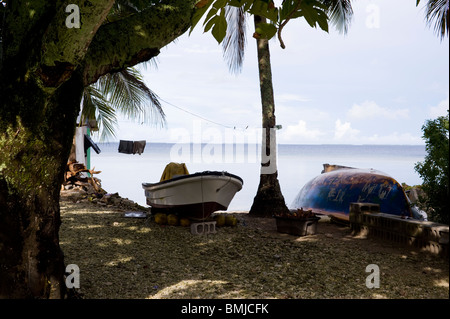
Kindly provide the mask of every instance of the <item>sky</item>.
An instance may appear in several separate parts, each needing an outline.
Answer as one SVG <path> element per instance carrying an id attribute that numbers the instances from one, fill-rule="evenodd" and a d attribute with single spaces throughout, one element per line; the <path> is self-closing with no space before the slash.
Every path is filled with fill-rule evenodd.
<path id="1" fill-rule="evenodd" d="M 291 20 L 283 30 L 283 39 L 287 48 L 282 49 L 276 39 L 270 41 L 276 121 L 281 127 L 277 132 L 277 143 L 282 144 L 365 144 L 424 145 L 422 127 L 426 121 L 446 114 L 449 103 L 449 43 L 448 36 L 441 40 L 425 22 L 424 1 L 416 8 L 416 0 L 376 1 L 361 0 L 353 2 L 354 16 L 348 33 L 344 36 L 331 27 L 329 33 L 311 27 L 303 20 Z M 145 140 L 156 143 L 201 142 L 205 143 L 248 142 L 261 135 L 261 105 L 257 64 L 256 42 L 252 35 L 254 30 L 252 17 L 248 15 L 246 52 L 242 72 L 231 74 L 223 57 L 222 46 L 218 44 L 210 33 L 204 33 L 200 22 L 191 34 L 187 33 L 162 49 L 157 59 L 157 66 L 141 67 L 145 82 L 161 99 L 166 118 L 166 126 L 143 124 L 120 117 L 116 140 Z"/>

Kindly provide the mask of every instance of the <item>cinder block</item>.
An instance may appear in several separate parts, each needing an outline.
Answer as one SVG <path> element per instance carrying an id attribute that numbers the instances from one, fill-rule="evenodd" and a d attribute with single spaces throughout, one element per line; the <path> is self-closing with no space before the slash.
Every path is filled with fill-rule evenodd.
<path id="1" fill-rule="evenodd" d="M 191 234 L 198 235 L 206 234 L 211 233 L 216 233 L 216 221 L 211 221 L 207 222 L 191 223 Z"/>

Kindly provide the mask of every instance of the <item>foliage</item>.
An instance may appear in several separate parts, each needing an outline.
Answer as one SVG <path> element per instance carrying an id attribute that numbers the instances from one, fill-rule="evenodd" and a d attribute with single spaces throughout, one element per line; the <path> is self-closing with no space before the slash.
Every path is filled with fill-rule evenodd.
<path id="1" fill-rule="evenodd" d="M 245 12 L 267 18 L 270 21 L 259 26 L 259 30 L 256 30 L 255 36 L 264 37 L 270 39 L 278 33 L 278 37 L 280 41 L 280 45 L 284 48 L 284 44 L 281 37 L 281 33 L 284 26 L 292 19 L 303 17 L 311 27 L 318 27 L 328 33 L 328 23 L 330 22 L 334 24 L 340 32 L 345 33 L 350 23 L 352 12 L 350 0 L 284 0 L 279 7 L 276 7 L 273 0 L 202 0 L 197 3 L 197 9 L 192 21 L 191 32 L 205 14 L 204 27 L 205 32 L 210 30 L 217 41 L 221 43 L 225 37 L 227 28 L 226 7 L 240 7 Z M 448 37 L 450 27 L 449 20 L 449 0 L 428 0 L 425 6 L 425 18 L 429 26 L 433 26 L 437 34 L 443 39 L 446 33 Z M 420 0 L 416 0 L 416 6 L 420 4 Z"/>
<path id="2" fill-rule="evenodd" d="M 146 86 L 139 71 L 134 68 L 128 68 L 123 71 L 102 76 L 96 83 L 85 88 L 83 95 L 82 106 L 82 110 L 80 123 L 90 120 L 96 119 L 99 127 L 100 140 L 104 140 L 115 135 L 115 129 L 117 125 L 117 118 L 116 114 L 120 113 L 130 119 L 134 119 L 142 123 L 159 122 L 162 126 L 165 122 L 165 115 L 157 95 Z"/>
<path id="3" fill-rule="evenodd" d="M 278 37 L 282 46 L 281 31 L 288 21 L 296 18 L 303 17 L 311 27 L 319 27 L 323 30 L 328 32 L 328 20 L 327 11 L 328 7 L 323 1 L 313 0 L 299 0 L 283 1 L 280 7 L 275 6 L 272 0 L 208 0 L 197 3 L 197 10 L 193 17 L 191 31 L 193 30 L 203 16 L 206 14 L 204 22 L 204 31 L 208 33 L 209 29 L 215 38 L 220 44 L 226 36 L 227 28 L 226 10 L 227 6 L 236 7 L 241 7 L 244 11 L 254 15 L 265 17 L 269 22 L 259 24 L 255 31 L 254 37 L 259 38 L 261 37 L 269 39 L 273 37 L 278 33 Z"/>
<path id="4" fill-rule="evenodd" d="M 98 122 L 100 140 L 104 140 L 115 136 L 116 127 L 118 123 L 116 114 L 120 113 L 129 119 L 136 120 L 142 123 L 159 122 L 162 126 L 165 122 L 165 116 L 158 97 L 144 82 L 142 76 L 138 70 L 130 67 L 116 73 L 112 73 L 104 75 L 95 83 L 85 88 L 83 95 L 81 116 L 80 123 L 94 119 Z M 126 0 L 120 0 L 115 2 L 104 23 L 109 23 L 123 19 L 139 12 L 153 5 L 156 1 L 136 0 L 132 1 Z"/>
<path id="5" fill-rule="evenodd" d="M 449 20 L 449 14 L 450 0 L 429 0 L 425 6 L 426 15 L 425 18 L 427 23 L 430 27 L 434 25 L 434 29 L 437 35 L 440 36 L 441 40 L 445 37 L 446 33 L 448 37 L 450 27 Z M 416 0 L 416 6 L 420 4 L 420 0 Z"/>
<path id="6" fill-rule="evenodd" d="M 438 222 L 449 224 L 449 204 L 448 200 L 449 196 L 449 114 L 445 115 L 433 120 L 429 120 L 422 126 L 423 137 L 426 141 L 426 148 L 427 154 L 424 161 L 416 163 L 415 169 L 423 179 L 423 188 L 426 193 L 428 198 L 427 205 L 433 209 L 428 219 Z"/>
<path id="7" fill-rule="evenodd" d="M 261 12 L 261 8 L 266 8 L 263 5 L 255 6 L 260 8 L 259 12 L 246 2 L 238 1 L 238 2 L 247 5 L 237 6 L 233 6 L 237 1 L 229 1 L 225 7 L 225 15 L 227 27 L 226 34 L 222 42 L 225 59 L 231 72 L 238 73 L 242 68 L 244 57 L 246 42 L 246 13 L 259 13 L 262 17 L 265 12 Z M 281 47 L 285 48 L 281 35 L 283 28 L 291 19 L 303 16 L 301 11 L 311 12 L 311 6 L 307 6 L 308 2 L 305 2 L 302 7 L 302 1 L 283 1 L 282 7 L 278 8 L 267 5 L 267 10 L 274 12 L 280 12 L 277 16 L 279 23 L 274 25 L 272 20 L 268 23 L 259 23 L 253 35 L 256 38 L 260 38 L 266 35 L 272 37 L 277 33 Z M 321 6 L 315 9 L 321 12 L 316 14 L 321 17 L 328 17 L 328 21 L 341 33 L 347 33 L 352 17 L 353 11 L 349 0 L 320 0 Z M 213 23 L 212 16 L 217 9 L 210 0 L 206 0 L 199 2 L 200 6 L 195 17 L 191 28 L 191 32 L 208 8 L 208 5 L 213 5 L 205 19 L 205 32 L 210 27 L 207 22 Z M 309 19 L 309 25 L 315 26 L 311 17 L 314 13 L 306 14 L 305 19 Z M 317 23 L 321 23 L 325 30 L 328 30 L 328 24 L 318 19 Z M 271 16 L 269 13 L 265 16 Z M 325 15 L 321 14 L 325 11 Z"/>

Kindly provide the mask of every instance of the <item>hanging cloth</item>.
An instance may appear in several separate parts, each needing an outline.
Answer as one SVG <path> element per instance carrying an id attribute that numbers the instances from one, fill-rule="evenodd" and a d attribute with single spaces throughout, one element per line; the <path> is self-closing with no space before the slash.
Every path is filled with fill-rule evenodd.
<path id="1" fill-rule="evenodd" d="M 143 153 L 146 145 L 146 141 L 144 140 L 140 141 L 134 141 L 133 144 L 133 149 L 132 153 L 134 154 L 138 153 L 140 156 Z"/>
<path id="2" fill-rule="evenodd" d="M 120 153 L 129 154 L 133 154 L 133 141 L 120 140 L 119 145 L 118 152 Z"/>

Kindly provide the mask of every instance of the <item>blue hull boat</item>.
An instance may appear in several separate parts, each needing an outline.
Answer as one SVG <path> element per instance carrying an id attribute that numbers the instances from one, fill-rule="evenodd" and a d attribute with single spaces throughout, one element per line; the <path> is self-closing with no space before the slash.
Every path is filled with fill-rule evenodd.
<path id="1" fill-rule="evenodd" d="M 292 203 L 291 208 L 295 209 L 302 208 L 320 214 L 330 215 L 343 220 L 348 220 L 349 214 L 350 203 L 354 202 L 369 203 L 380 204 L 380 212 L 409 218 L 424 219 L 420 212 L 417 208 L 412 206 L 401 185 L 392 177 L 382 172 L 372 169 L 361 169 L 346 167 L 333 166 L 327 171 L 328 164 L 324 164 L 325 169 L 322 174 L 316 177 L 304 185 Z"/>

